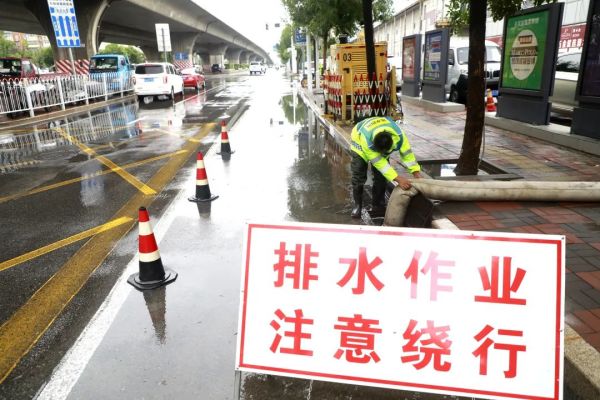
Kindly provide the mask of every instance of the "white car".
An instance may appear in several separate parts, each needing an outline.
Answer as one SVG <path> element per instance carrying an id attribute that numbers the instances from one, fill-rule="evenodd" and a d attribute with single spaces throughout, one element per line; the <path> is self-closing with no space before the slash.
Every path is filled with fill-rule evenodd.
<path id="1" fill-rule="evenodd" d="M 581 52 L 573 52 L 560 55 L 557 58 L 553 95 L 550 97 L 551 107 L 551 111 L 562 116 L 572 117 L 573 112 L 573 108 L 577 106 L 577 101 L 575 100 L 576 90 L 580 68 Z"/>
<path id="2" fill-rule="evenodd" d="M 251 62 L 249 68 L 250 74 L 265 74 L 266 72 L 266 68 L 262 63 L 258 62 Z"/>
<path id="3" fill-rule="evenodd" d="M 135 93 L 140 99 L 149 96 L 159 96 L 163 95 L 173 99 L 176 94 L 181 93 L 183 96 L 184 86 L 183 77 L 171 63 L 145 63 L 136 65 L 134 77 L 134 87 Z"/>

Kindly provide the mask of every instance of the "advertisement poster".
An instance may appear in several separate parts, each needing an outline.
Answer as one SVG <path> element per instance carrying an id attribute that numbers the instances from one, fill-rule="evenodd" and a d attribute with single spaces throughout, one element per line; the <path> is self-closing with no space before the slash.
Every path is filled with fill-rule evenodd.
<path id="1" fill-rule="evenodd" d="M 590 24 L 590 28 L 589 42 L 587 50 L 586 58 L 583 63 L 583 77 L 581 85 L 581 96 L 589 96 L 600 97 L 600 1 L 595 1 L 593 4 L 594 7 Z"/>
<path id="2" fill-rule="evenodd" d="M 423 76 L 423 80 L 436 81 L 440 81 L 441 61 L 441 54 L 442 32 L 434 32 L 434 33 L 426 35 L 425 40 L 424 72 Z"/>
<path id="3" fill-rule="evenodd" d="M 507 23 L 504 53 L 504 64 L 502 70 L 502 86 L 506 88 L 533 90 L 541 90 L 548 24 L 549 10 L 510 17 Z"/>
<path id="4" fill-rule="evenodd" d="M 402 76 L 403 80 L 415 80 L 415 70 L 416 38 L 412 37 L 413 38 L 404 38 L 403 41 L 402 64 Z"/>

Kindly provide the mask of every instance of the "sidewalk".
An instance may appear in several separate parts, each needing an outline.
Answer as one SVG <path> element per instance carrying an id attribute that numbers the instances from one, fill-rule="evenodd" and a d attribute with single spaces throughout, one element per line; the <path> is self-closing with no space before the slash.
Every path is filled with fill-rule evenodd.
<path id="1" fill-rule="evenodd" d="M 596 203 L 506 202 L 444 202 L 436 207 L 437 212 L 448 219 L 461 230 L 492 231 L 565 235 L 567 239 L 566 258 L 565 322 L 596 350 L 589 352 L 581 360 L 573 362 L 578 369 L 585 370 L 587 362 L 594 366 L 590 373 L 595 374 L 594 385 L 600 388 L 600 376 L 597 368 L 600 364 L 600 282 L 600 204 Z M 557 145 L 552 143 L 486 125 L 483 159 L 511 174 L 533 181 L 600 181 L 600 157 Z M 414 152 L 418 160 L 457 159 L 461 149 L 466 112 L 442 113 L 426 111 L 419 107 L 403 103 L 404 119 L 403 128 L 407 134 Z M 302 94 L 308 98 L 311 107 L 335 135 L 344 139 L 349 150 L 351 124 L 336 124 L 322 116 L 323 94 L 310 95 L 305 89 Z M 578 335 L 571 336 L 568 329 L 565 334 L 566 364 L 574 360 L 568 360 L 569 353 L 581 341 Z"/>

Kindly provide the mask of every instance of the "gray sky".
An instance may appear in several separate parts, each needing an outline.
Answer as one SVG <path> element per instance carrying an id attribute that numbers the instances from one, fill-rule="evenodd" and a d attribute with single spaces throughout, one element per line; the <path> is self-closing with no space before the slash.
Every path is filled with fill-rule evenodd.
<path id="1" fill-rule="evenodd" d="M 193 0 L 199 5 L 244 35 L 269 52 L 272 52 L 272 46 L 279 42 L 281 30 L 273 27 L 275 23 L 281 23 L 281 20 L 287 16 L 287 14 L 280 0 L 259 0 L 255 1 L 243 0 Z M 269 24 L 269 30 L 264 29 L 266 24 Z"/>
<path id="2" fill-rule="evenodd" d="M 270 53 L 274 54 L 273 47 L 279 40 L 282 29 L 273 27 L 275 23 L 281 23 L 281 27 L 285 26 L 281 21 L 287 17 L 287 13 L 280 0 L 259 0 L 255 1 L 243 0 L 193 0 L 199 5 L 250 39 Z M 394 0 L 394 8 L 398 11 L 400 7 L 406 7 L 406 4 L 415 0 Z M 266 24 L 269 24 L 269 30 L 264 29 Z"/>

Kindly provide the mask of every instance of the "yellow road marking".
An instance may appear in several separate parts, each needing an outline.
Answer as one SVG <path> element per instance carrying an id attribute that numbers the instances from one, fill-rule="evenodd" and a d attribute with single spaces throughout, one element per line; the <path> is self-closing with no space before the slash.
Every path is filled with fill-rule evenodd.
<path id="1" fill-rule="evenodd" d="M 133 186 L 146 195 L 152 195 L 157 194 L 155 190 L 140 181 L 135 177 L 117 165 L 106 157 L 98 155 L 94 150 L 80 142 L 78 139 L 70 135 L 61 128 L 56 128 L 61 135 L 80 148 L 84 153 L 94 157 L 103 164 L 112 170 Z"/>
<path id="2" fill-rule="evenodd" d="M 9 260 L 0 263 L 0 272 L 6 270 L 22 263 L 33 259 L 76 242 L 114 228 L 125 223 L 132 221 L 133 219 L 129 217 L 121 217 L 104 224 L 79 233 L 51 244 L 42 247 Z"/>
<path id="3" fill-rule="evenodd" d="M 135 221 L 121 225 L 92 237 L 47 281 L 34 293 L 32 297 L 7 320 L 0 328 L 0 385 L 6 379 L 18 364 L 23 356 L 26 355 L 85 284 L 92 273 L 98 268 L 115 245 L 133 226 Z M 197 149 L 198 145 L 186 141 L 182 153 L 174 157 L 153 176 L 148 183 L 159 190 L 165 187 L 188 159 L 188 155 Z M 139 206 L 149 206 L 154 198 L 137 193 L 114 215 L 113 219 L 128 217 L 136 220 Z M 216 124 L 212 123 L 204 126 L 194 138 L 199 139 L 207 135 Z"/>
<path id="4" fill-rule="evenodd" d="M 111 169 L 100 171 L 84 176 L 64 181 L 34 189 L 30 191 L 3 197 L 0 197 L 0 203 L 1 203 L 27 196 L 76 183 L 86 180 L 92 179 L 96 177 L 109 174 L 115 172 Z M 175 152 L 164 154 L 121 166 L 123 169 L 127 169 L 139 166 L 159 160 L 182 154 L 187 152 L 187 150 L 180 150 Z"/>

